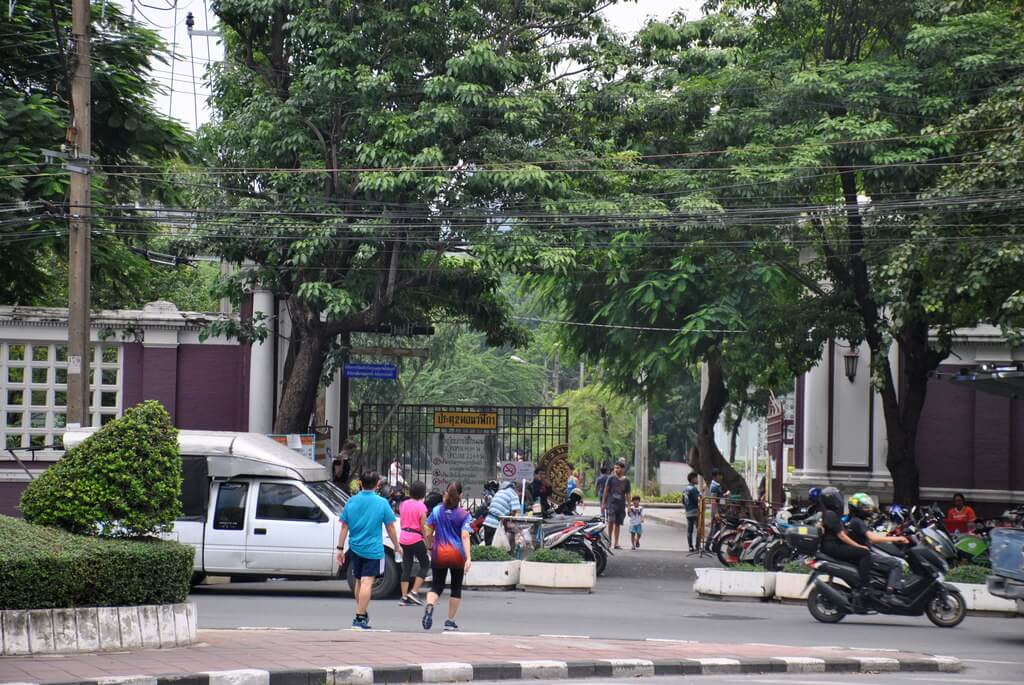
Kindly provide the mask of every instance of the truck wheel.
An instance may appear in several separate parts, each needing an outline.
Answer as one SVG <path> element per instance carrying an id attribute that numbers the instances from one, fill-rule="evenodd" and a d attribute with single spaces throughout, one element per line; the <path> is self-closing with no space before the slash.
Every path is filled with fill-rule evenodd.
<path id="1" fill-rule="evenodd" d="M 384 573 L 381 577 L 374 580 L 373 588 L 371 598 L 375 600 L 384 599 L 395 596 L 398 592 L 400 579 L 399 566 L 395 561 L 393 555 L 389 552 L 385 552 L 385 558 Z M 355 594 L 355 579 L 352 566 L 349 565 L 347 573 L 347 580 L 350 590 Z"/>

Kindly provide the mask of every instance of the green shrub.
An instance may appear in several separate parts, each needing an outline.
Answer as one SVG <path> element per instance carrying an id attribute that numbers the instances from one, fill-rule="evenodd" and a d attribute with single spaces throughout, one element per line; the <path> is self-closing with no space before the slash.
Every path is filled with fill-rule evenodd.
<path id="1" fill-rule="evenodd" d="M 182 602 L 188 595 L 193 567 L 194 548 L 173 542 L 116 540 L 74 535 L 53 527 L 41 526 L 0 515 L 0 607 L 8 609 L 63 608 L 69 607 L 156 604 Z"/>
<path id="2" fill-rule="evenodd" d="M 739 563 L 724 570 L 734 571 L 753 572 L 765 572 L 765 568 L 763 566 L 756 564 L 743 562 L 745 563 Z"/>
<path id="3" fill-rule="evenodd" d="M 783 571 L 787 573 L 810 574 L 811 570 L 806 564 L 800 561 L 793 560 L 786 563 L 783 568 Z"/>
<path id="4" fill-rule="evenodd" d="M 669 493 L 662 495 L 651 495 L 645 497 L 646 502 L 655 503 L 669 503 L 682 504 L 682 493 Z"/>
<path id="5" fill-rule="evenodd" d="M 573 552 L 562 549 L 540 549 L 534 551 L 527 557 L 527 561 L 544 563 L 567 564 L 576 564 L 583 563 L 583 558 L 579 555 Z"/>
<path id="6" fill-rule="evenodd" d="M 55 525 L 74 533 L 111 536 L 140 537 L 169 530 L 181 512 L 182 463 L 175 429 L 166 410 L 157 401 L 146 401 L 126 411 L 124 416 L 105 425 L 29 484 L 21 498 L 20 508 L 28 521 L 44 525 Z"/>
<path id="7" fill-rule="evenodd" d="M 974 565 L 965 565 L 950 569 L 946 577 L 947 582 L 979 584 L 987 584 L 987 576 L 992 574 L 991 569 L 985 567 Z"/>
<path id="8" fill-rule="evenodd" d="M 481 561 L 479 562 L 493 561 L 500 562 L 511 561 L 512 557 L 507 550 L 494 547 L 482 545 L 478 545 L 471 548 L 471 555 L 474 562 Z"/>

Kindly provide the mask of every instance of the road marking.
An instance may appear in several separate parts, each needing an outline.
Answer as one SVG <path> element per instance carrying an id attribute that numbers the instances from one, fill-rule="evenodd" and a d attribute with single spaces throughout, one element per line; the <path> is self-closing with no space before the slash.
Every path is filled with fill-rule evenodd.
<path id="1" fill-rule="evenodd" d="M 442 632 L 442 635 L 452 635 L 459 636 L 457 635 L 472 636 L 489 636 L 493 634 L 489 632 L 474 632 L 464 631 L 458 630 L 460 631 L 446 631 Z"/>
<path id="2" fill-rule="evenodd" d="M 645 641 L 652 642 L 662 643 L 683 644 L 698 644 L 697 641 L 677 639 L 655 638 L 645 638 Z"/>
<path id="3" fill-rule="evenodd" d="M 965 680 L 973 685 L 1019 685 L 1019 681 L 984 680 L 982 680 L 971 678 L 967 680 L 968 676 L 964 675 Z M 917 676 L 909 679 L 916 681 L 929 682 L 935 682 L 934 677 L 926 677 Z"/>
<path id="4" fill-rule="evenodd" d="M 550 638 L 563 639 L 591 639 L 590 636 L 579 635 L 559 634 L 542 634 L 538 637 Z"/>
<path id="5" fill-rule="evenodd" d="M 244 626 L 236 628 L 237 630 L 256 631 L 283 631 L 289 630 L 293 629 L 289 627 L 269 626 Z"/>

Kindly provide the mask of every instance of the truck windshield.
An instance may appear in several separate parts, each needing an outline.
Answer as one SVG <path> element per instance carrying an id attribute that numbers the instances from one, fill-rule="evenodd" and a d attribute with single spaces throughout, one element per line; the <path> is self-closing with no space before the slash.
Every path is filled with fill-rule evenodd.
<path id="1" fill-rule="evenodd" d="M 309 489 L 320 498 L 323 503 L 335 514 L 340 514 L 348 499 L 348 495 L 343 492 L 335 485 L 327 481 L 320 481 L 318 482 L 309 482 L 306 484 Z"/>

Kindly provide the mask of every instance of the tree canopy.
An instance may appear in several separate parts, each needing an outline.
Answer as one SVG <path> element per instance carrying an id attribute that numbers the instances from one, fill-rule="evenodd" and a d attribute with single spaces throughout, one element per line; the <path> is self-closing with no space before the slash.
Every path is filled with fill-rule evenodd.
<path id="1" fill-rule="evenodd" d="M 70 48 L 70 5 L 40 0 L 19 0 L 11 12 L 0 15 L 0 149 L 0 301 L 13 304 L 66 305 L 66 203 L 69 174 L 56 164 L 43 164 L 42 149 L 59 150 L 71 119 L 69 88 L 73 57 Z M 162 166 L 189 153 L 190 139 L 179 124 L 156 112 L 150 100 L 156 88 L 148 76 L 151 59 L 165 59 L 166 47 L 157 34 L 127 17 L 115 4 L 96 2 L 93 13 L 92 150 L 100 166 L 93 176 L 94 228 L 93 253 L 93 302 L 96 307 L 136 306 L 161 294 L 148 283 L 154 271 L 143 257 L 127 249 L 144 243 L 153 226 L 150 221 L 125 220 L 114 206 L 146 199 L 171 199 L 173 190 L 157 176 L 135 175 L 128 167 L 138 164 Z"/>

